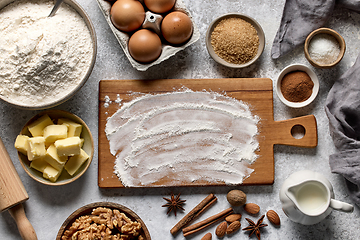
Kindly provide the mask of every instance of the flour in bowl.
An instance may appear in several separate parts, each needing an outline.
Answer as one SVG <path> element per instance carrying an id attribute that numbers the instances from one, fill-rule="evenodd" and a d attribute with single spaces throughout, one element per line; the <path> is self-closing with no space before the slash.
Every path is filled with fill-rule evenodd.
<path id="1" fill-rule="evenodd" d="M 110 146 L 111 153 L 116 156 L 115 167 L 115 172 L 124 186 L 131 187 L 173 185 L 180 185 L 197 181 L 205 181 L 213 183 L 241 184 L 244 178 L 248 177 L 253 170 L 249 167 L 257 158 L 256 150 L 259 146 L 257 138 L 259 118 L 251 113 L 249 106 L 241 101 L 217 93 L 204 91 L 196 92 L 189 90 L 180 90 L 175 92 L 154 95 L 148 94 L 141 96 L 123 104 L 119 110 L 107 119 L 105 130 Z"/>
<path id="2" fill-rule="evenodd" d="M 48 0 L 18 0 L 0 10 L 0 95 L 16 104 L 32 107 L 51 103 L 63 98 L 77 87 L 86 74 L 91 64 L 92 55 L 94 51 L 91 38 L 90 32 L 85 22 L 77 12 L 67 4 L 63 4 L 54 17 L 47 17 L 54 5 L 54 1 Z"/>

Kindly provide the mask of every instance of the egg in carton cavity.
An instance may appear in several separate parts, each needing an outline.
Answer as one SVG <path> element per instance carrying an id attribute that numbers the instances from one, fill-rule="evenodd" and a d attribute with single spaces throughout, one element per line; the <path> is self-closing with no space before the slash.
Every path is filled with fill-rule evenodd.
<path id="1" fill-rule="evenodd" d="M 145 19 L 141 26 L 138 30 L 143 29 L 149 29 L 155 32 L 162 40 L 162 50 L 160 55 L 157 59 L 153 61 L 148 63 L 144 63 L 136 61 L 130 54 L 128 46 L 129 40 L 133 32 L 129 33 L 121 31 L 115 27 L 111 20 L 110 12 L 113 1 L 97 0 L 99 6 L 107 22 L 118 41 L 125 54 L 134 68 L 140 71 L 145 71 L 152 66 L 156 65 L 168 59 L 173 56 L 178 52 L 186 48 L 194 43 L 200 38 L 200 34 L 198 29 L 193 20 L 190 13 L 183 2 L 180 0 L 176 0 L 175 4 L 172 10 L 163 14 L 154 13 L 150 11 L 146 10 Z M 190 19 L 192 23 L 192 35 L 188 41 L 181 45 L 171 45 L 164 41 L 161 35 L 161 24 L 164 17 L 168 14 L 175 11 L 179 11 L 185 13 Z M 143 0 L 138 1 L 147 9 L 144 4 Z"/>

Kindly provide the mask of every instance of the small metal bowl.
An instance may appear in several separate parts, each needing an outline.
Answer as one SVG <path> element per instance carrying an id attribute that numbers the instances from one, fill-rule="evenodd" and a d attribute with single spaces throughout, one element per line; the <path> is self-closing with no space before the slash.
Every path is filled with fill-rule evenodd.
<path id="1" fill-rule="evenodd" d="M 295 64 L 287 67 L 282 70 L 278 77 L 276 84 L 276 91 L 277 95 L 282 102 L 289 107 L 295 108 L 299 108 L 304 107 L 310 104 L 316 97 L 318 93 L 319 89 L 319 83 L 318 79 L 316 75 L 311 69 L 304 65 L 299 64 Z M 302 71 L 307 73 L 313 82 L 314 84 L 311 96 L 306 100 L 302 102 L 292 102 L 285 99 L 282 93 L 281 88 L 281 82 L 284 76 L 288 73 L 292 72 L 294 71 Z"/>
<path id="2" fill-rule="evenodd" d="M 66 118 L 82 125 L 82 132 L 80 137 L 84 139 L 84 143 L 82 149 L 88 154 L 89 158 L 72 177 L 70 174 L 68 174 L 64 169 L 56 182 L 51 182 L 50 180 L 43 178 L 42 173 L 30 167 L 30 162 L 27 157 L 27 156 L 22 153 L 18 152 L 18 156 L 21 164 L 27 174 L 32 178 L 37 181 L 46 185 L 57 186 L 64 185 L 72 182 L 76 180 L 82 176 L 86 171 L 89 167 L 92 161 L 94 150 L 94 143 L 92 135 L 89 128 L 83 120 L 77 116 L 69 112 L 64 111 L 60 110 L 48 110 L 41 112 L 30 119 L 24 126 L 20 133 L 20 134 L 24 135 L 31 136 L 31 134 L 28 130 L 28 126 L 33 122 L 42 116 L 46 114 L 53 120 L 61 118 Z"/>
<path id="3" fill-rule="evenodd" d="M 43 103 L 34 105 L 30 105 L 26 102 L 19 102 L 5 96 L 0 95 L 0 99 L 12 106 L 22 109 L 29 110 L 37 110 L 46 109 L 54 107 L 63 103 L 69 99 L 77 93 L 86 82 L 88 79 L 93 69 L 95 63 L 97 51 L 97 40 L 96 36 L 95 29 L 89 17 L 83 8 L 74 0 L 64 0 L 63 4 L 67 4 L 77 12 L 82 18 L 86 24 L 89 30 L 91 38 L 92 46 L 91 60 L 86 70 L 85 74 L 76 86 L 68 91 L 61 97 L 53 101 L 47 103 Z M 16 2 L 18 0 L 2 0 L 0 3 L 0 10 L 5 7 L 9 4 Z M 51 8 L 48 12 L 50 13 Z"/>
<path id="4" fill-rule="evenodd" d="M 229 13 L 219 17 L 212 21 L 212 23 L 210 24 L 206 33 L 206 37 L 205 41 L 207 50 L 210 56 L 218 63 L 224 66 L 232 68 L 244 68 L 249 66 L 255 62 L 261 55 L 264 49 L 265 45 L 265 35 L 263 30 L 260 24 L 254 19 L 248 16 L 238 13 Z M 244 64 L 236 64 L 228 62 L 218 56 L 215 52 L 211 44 L 211 35 L 214 29 L 218 24 L 221 20 L 229 18 L 234 18 L 234 17 L 243 19 L 253 25 L 257 32 L 259 39 L 259 44 L 258 51 L 254 58 Z"/>
<path id="5" fill-rule="evenodd" d="M 125 213 L 125 215 L 133 221 L 136 221 L 140 223 L 142 228 L 140 234 L 143 238 L 145 240 L 151 240 L 150 234 L 145 224 L 141 218 L 134 212 L 128 208 L 122 205 L 116 203 L 108 202 L 95 202 L 97 203 L 92 203 L 84 206 L 80 208 L 75 211 L 65 220 L 60 229 L 57 235 L 56 240 L 61 240 L 61 238 L 65 232 L 65 231 L 69 229 L 75 220 L 82 216 L 86 215 L 90 215 L 93 209 L 99 207 L 103 207 L 111 209 L 116 209 L 120 211 L 121 213 Z"/>
<path id="6" fill-rule="evenodd" d="M 304 47 L 304 51 L 306 59 L 315 67 L 320 68 L 330 68 L 334 66 L 340 62 L 345 54 L 346 46 L 345 42 L 342 36 L 337 32 L 331 29 L 327 28 L 320 28 L 315 30 L 309 34 L 305 41 Z M 328 34 L 332 36 L 338 41 L 340 49 L 340 52 L 337 58 L 334 62 L 327 64 L 322 64 L 317 62 L 313 59 L 311 57 L 309 51 L 309 47 L 311 43 L 311 41 L 317 34 Z"/>

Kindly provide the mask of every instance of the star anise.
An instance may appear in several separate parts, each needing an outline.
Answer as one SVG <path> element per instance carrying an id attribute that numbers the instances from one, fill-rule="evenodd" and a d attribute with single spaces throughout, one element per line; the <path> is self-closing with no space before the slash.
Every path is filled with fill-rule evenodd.
<path id="1" fill-rule="evenodd" d="M 257 222 L 256 224 L 251 220 L 247 218 L 244 218 L 248 221 L 249 225 L 248 227 L 242 229 L 246 231 L 252 231 L 249 233 L 249 237 L 254 233 L 255 233 L 258 239 L 259 240 L 260 240 L 260 228 L 268 226 L 269 225 L 265 224 L 262 223 L 265 216 L 264 214 Z"/>
<path id="2" fill-rule="evenodd" d="M 187 201 L 185 200 L 180 200 L 180 193 L 175 197 L 173 193 L 171 193 L 171 199 L 163 197 L 163 199 L 167 201 L 168 202 L 164 205 L 161 206 L 164 207 L 168 207 L 168 209 L 167 214 L 169 214 L 173 210 L 176 217 L 177 209 L 186 210 L 181 206 Z"/>

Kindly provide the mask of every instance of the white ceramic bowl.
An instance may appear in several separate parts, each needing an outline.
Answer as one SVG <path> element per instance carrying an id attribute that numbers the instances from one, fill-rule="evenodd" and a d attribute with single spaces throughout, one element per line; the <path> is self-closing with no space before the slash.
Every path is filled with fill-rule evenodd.
<path id="1" fill-rule="evenodd" d="M 299 108 L 304 107 L 310 104 L 316 97 L 318 93 L 319 89 L 319 83 L 318 79 L 316 75 L 311 69 L 304 65 L 298 64 L 293 64 L 283 69 L 279 75 L 276 84 L 276 92 L 280 100 L 286 105 L 293 108 Z M 307 73 L 310 77 L 314 84 L 311 96 L 306 100 L 302 102 L 292 102 L 285 99 L 281 91 L 281 87 L 280 87 L 282 79 L 286 74 L 295 71 L 303 71 Z"/>
<path id="2" fill-rule="evenodd" d="M 20 134 L 24 135 L 31 136 L 31 134 L 28 130 L 28 125 L 30 124 L 42 116 L 46 114 L 53 120 L 56 120 L 60 118 L 66 118 L 71 120 L 82 125 L 82 129 L 81 138 L 84 138 L 83 150 L 88 154 L 89 158 L 72 177 L 70 174 L 68 174 L 64 169 L 56 182 L 51 182 L 50 180 L 43 178 L 42 173 L 30 167 L 30 162 L 27 157 L 27 156 L 19 152 L 18 151 L 18 156 L 21 164 L 27 174 L 32 178 L 37 181 L 46 185 L 57 186 L 64 185 L 72 182 L 76 180 L 82 176 L 86 171 L 89 167 L 92 161 L 94 150 L 94 144 L 92 135 L 89 128 L 83 120 L 79 117 L 69 112 L 64 111 L 60 110 L 47 110 L 41 112 L 37 114 L 28 121 L 24 126 L 20 133 Z"/>
<path id="3" fill-rule="evenodd" d="M 249 66 L 255 62 L 261 55 L 264 49 L 265 45 L 265 35 L 263 30 L 260 24 L 254 19 L 246 15 L 245 15 L 238 13 L 228 13 L 217 18 L 211 22 L 206 33 L 206 37 L 205 41 L 207 50 L 210 56 L 218 63 L 224 66 L 232 68 L 244 68 Z M 218 56 L 215 52 L 211 44 L 211 35 L 214 29 L 218 24 L 221 20 L 229 18 L 234 18 L 232 17 L 240 18 L 248 22 L 253 25 L 257 32 L 259 39 L 259 44 L 258 51 L 254 58 L 244 64 L 236 64 L 228 62 Z"/>
<path id="4" fill-rule="evenodd" d="M 42 104 L 38 104 L 34 106 L 30 106 L 26 104 L 21 104 L 5 96 L 0 95 L 0 99 L 7 103 L 11 105 L 22 109 L 33 110 L 47 109 L 58 105 L 68 100 L 85 84 L 89 77 L 93 69 L 95 63 L 97 51 L 97 40 L 96 36 L 95 29 L 89 17 L 85 11 L 76 1 L 72 0 L 64 0 L 64 3 L 67 4 L 75 10 L 83 19 L 89 29 L 92 43 L 92 51 L 91 60 L 89 65 L 86 70 L 86 73 L 76 86 L 68 92 L 62 97 L 48 103 Z M 18 1 L 16 0 L 0 0 L 0 10 L 9 4 Z"/>

